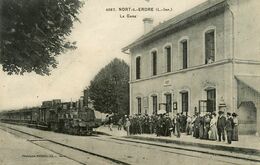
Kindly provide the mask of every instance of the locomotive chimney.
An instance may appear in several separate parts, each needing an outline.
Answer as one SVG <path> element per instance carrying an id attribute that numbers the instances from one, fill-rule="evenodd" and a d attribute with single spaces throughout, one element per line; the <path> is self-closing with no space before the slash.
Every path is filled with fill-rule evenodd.
<path id="1" fill-rule="evenodd" d="M 144 25 L 144 34 L 147 34 L 149 32 L 153 29 L 153 19 L 151 18 L 145 18 L 143 19 Z"/>

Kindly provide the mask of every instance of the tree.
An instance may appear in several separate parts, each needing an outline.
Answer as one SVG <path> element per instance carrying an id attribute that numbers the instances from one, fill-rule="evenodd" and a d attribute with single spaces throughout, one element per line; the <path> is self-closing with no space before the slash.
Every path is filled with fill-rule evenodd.
<path id="1" fill-rule="evenodd" d="M 112 113 L 112 112 L 120 115 L 124 115 L 129 113 L 129 83 L 128 85 L 129 79 L 129 66 L 122 60 L 115 58 L 114 60 L 102 69 L 99 72 L 94 78 L 91 82 L 88 90 L 90 99 L 93 101 L 93 105 L 94 109 L 103 113 Z"/>
<path id="2" fill-rule="evenodd" d="M 79 10 L 83 4 L 80 0 L 0 0 L 0 61 L 4 71 L 10 74 L 22 74 L 25 72 L 35 72 L 41 75 L 49 75 L 51 70 L 52 69 L 57 67 L 56 56 L 61 54 L 70 49 L 75 49 L 75 42 L 68 41 L 67 39 L 71 32 L 74 21 L 79 21 L 77 17 Z"/>

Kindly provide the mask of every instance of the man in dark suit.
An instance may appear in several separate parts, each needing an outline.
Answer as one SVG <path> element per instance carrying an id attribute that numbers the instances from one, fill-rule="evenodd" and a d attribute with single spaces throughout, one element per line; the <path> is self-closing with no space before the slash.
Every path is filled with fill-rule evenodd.
<path id="1" fill-rule="evenodd" d="M 199 138 L 199 132 L 200 120 L 199 113 L 196 112 L 195 114 L 195 118 L 193 122 L 194 126 L 194 130 L 193 137 L 198 138 Z"/>
<path id="2" fill-rule="evenodd" d="M 180 129 L 181 125 L 180 127 L 181 123 L 180 115 L 181 114 L 177 113 L 176 120 L 176 125 L 175 123 L 176 128 L 177 138 L 180 138 L 181 133 L 180 135 Z"/>
<path id="3" fill-rule="evenodd" d="M 228 144 L 231 144 L 232 137 L 233 125 L 232 127 L 233 123 L 233 119 L 232 118 L 231 113 L 227 113 L 226 127 L 227 137 Z"/>
<path id="4" fill-rule="evenodd" d="M 217 125 L 218 137 L 219 141 L 221 141 L 221 138 L 222 136 L 222 140 L 225 141 L 225 133 L 226 119 L 224 115 L 224 112 L 220 111 L 218 112 L 219 116 L 217 121 Z"/>

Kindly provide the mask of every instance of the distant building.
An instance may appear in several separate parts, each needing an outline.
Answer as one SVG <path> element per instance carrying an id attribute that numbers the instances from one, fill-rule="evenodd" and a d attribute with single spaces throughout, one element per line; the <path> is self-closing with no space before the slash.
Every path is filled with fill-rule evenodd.
<path id="1" fill-rule="evenodd" d="M 149 18 L 144 19 L 145 34 L 129 45 L 123 48 L 123 52 L 130 53 L 131 59 L 130 88 L 130 114 L 139 113 L 146 113 L 151 114 L 156 113 L 160 109 L 164 109 L 172 115 L 176 114 L 177 112 L 192 115 L 197 111 L 201 113 L 214 112 L 222 109 L 226 112 L 237 112 L 239 116 L 240 122 L 239 128 L 241 133 L 253 133 L 260 132 L 260 42 L 260 22 L 258 21 L 260 0 L 209 0 L 153 28 L 153 20 Z"/>

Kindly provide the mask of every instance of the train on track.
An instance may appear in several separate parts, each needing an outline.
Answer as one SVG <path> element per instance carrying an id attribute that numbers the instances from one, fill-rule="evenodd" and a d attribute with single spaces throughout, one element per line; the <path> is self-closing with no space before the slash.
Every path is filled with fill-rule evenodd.
<path id="1" fill-rule="evenodd" d="M 93 133 L 93 129 L 99 127 L 102 123 L 96 119 L 95 114 L 93 110 L 87 107 L 79 106 L 78 102 L 62 102 L 58 99 L 54 100 L 42 102 L 42 105 L 38 107 L 24 108 L 19 110 L 15 110 L 5 111 L 0 113 L 0 118 L 1 122 L 13 124 L 25 125 L 31 127 L 58 132 L 69 134 L 82 135 L 90 135 Z"/>

